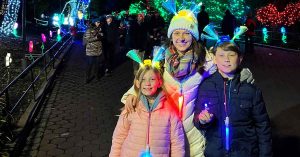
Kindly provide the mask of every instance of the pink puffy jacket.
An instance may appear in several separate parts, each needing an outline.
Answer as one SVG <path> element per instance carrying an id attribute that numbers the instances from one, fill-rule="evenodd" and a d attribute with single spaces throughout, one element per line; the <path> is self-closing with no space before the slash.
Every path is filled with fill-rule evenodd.
<path id="1" fill-rule="evenodd" d="M 148 125 L 150 125 L 149 130 L 149 141 L 150 151 L 153 157 L 185 157 L 184 137 L 184 133 L 181 121 L 180 121 L 175 113 L 171 111 L 169 103 L 166 101 L 160 102 L 157 106 L 152 112 L 148 112 L 146 108 L 140 100 L 136 112 L 130 114 L 126 117 L 123 111 L 120 116 L 113 134 L 112 144 L 111 151 L 108 157 L 139 157 L 146 148 L 147 140 Z"/>

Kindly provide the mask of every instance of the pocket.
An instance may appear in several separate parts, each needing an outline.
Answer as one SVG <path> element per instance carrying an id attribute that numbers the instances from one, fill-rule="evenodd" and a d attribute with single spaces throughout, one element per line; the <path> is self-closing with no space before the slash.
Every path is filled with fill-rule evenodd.
<path id="1" fill-rule="evenodd" d="M 239 113 L 243 116 L 241 117 L 247 116 L 248 118 L 251 114 L 252 108 L 253 108 L 253 104 L 249 101 L 241 101 L 239 107 L 239 108 L 241 112 Z"/>

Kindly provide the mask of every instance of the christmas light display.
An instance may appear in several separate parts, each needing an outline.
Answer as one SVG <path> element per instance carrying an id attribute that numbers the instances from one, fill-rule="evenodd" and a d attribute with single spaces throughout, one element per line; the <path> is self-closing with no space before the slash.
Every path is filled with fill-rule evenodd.
<path id="1" fill-rule="evenodd" d="M 282 38 L 281 38 L 283 43 L 286 44 L 287 42 L 286 29 L 284 27 L 281 27 L 280 31 L 281 29 Z"/>
<path id="2" fill-rule="evenodd" d="M 45 34 L 42 33 L 41 35 L 42 41 L 41 50 L 42 48 L 42 56 L 44 53 L 44 47 L 45 49 L 44 43 L 46 43 L 46 38 Z"/>
<path id="3" fill-rule="evenodd" d="M 18 25 L 17 21 L 14 25 L 13 30 L 13 35 L 16 37 L 18 37 L 17 32 Z"/>
<path id="4" fill-rule="evenodd" d="M 17 20 L 19 10 L 20 6 L 20 0 L 9 0 L 7 6 L 7 11 L 5 12 L 4 19 L 2 22 L 0 29 L 0 33 L 5 35 L 9 35 L 9 34 L 13 33 L 13 29 L 14 25 Z"/>
<path id="5" fill-rule="evenodd" d="M 263 38 L 263 42 L 266 43 L 268 42 L 268 36 L 269 38 L 268 33 L 267 27 L 266 29 L 265 26 L 262 30 Z"/>
<path id="6" fill-rule="evenodd" d="M 62 13 L 58 13 L 54 14 L 53 19 L 53 25 L 57 27 L 61 27 L 62 24 L 67 25 L 74 26 L 78 20 L 78 27 L 81 28 L 86 28 L 83 21 L 83 16 L 86 20 L 87 18 L 87 9 L 89 5 L 90 1 L 91 0 L 69 0 L 65 5 L 61 12 Z"/>
<path id="7" fill-rule="evenodd" d="M 292 3 L 288 4 L 282 12 L 278 12 L 277 8 L 274 4 L 270 4 L 257 10 L 257 16 L 256 16 L 259 22 L 260 21 L 263 25 L 270 26 L 276 26 L 281 25 L 290 26 L 294 24 L 298 21 L 300 20 L 300 2 L 296 2 L 298 3 Z"/>
<path id="8" fill-rule="evenodd" d="M 173 1 L 175 1 L 177 9 L 177 10 L 186 9 L 190 9 L 194 7 L 196 5 L 200 3 L 204 4 L 206 6 L 206 10 L 208 13 L 211 21 L 220 21 L 223 19 L 224 13 L 228 8 L 234 16 L 238 19 L 242 19 L 244 16 L 245 0 L 225 0 L 221 1 L 215 0 L 194 0 L 190 1 L 184 0 L 176 0 L 178 1 L 172 0 L 152 0 L 154 1 L 150 1 L 150 5 L 157 9 L 160 14 L 165 20 L 169 20 L 170 16 L 170 12 L 162 8 L 162 4 L 165 3 L 170 3 Z"/>
<path id="9" fill-rule="evenodd" d="M 29 48 L 28 46 L 29 49 L 28 50 L 30 55 L 29 58 L 30 60 L 34 61 L 34 59 L 32 55 L 33 50 L 34 46 L 33 41 L 29 41 Z"/>
<path id="10" fill-rule="evenodd" d="M 140 2 L 131 4 L 129 8 L 129 14 L 132 15 L 133 14 L 144 13 L 145 16 L 147 13 L 146 7 L 145 9 L 142 5 L 143 4 L 144 4 L 141 0 Z"/>

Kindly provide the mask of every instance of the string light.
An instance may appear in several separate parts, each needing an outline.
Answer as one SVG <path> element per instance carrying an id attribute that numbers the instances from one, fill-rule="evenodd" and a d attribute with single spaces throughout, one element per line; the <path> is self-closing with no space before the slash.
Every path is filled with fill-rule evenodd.
<path id="1" fill-rule="evenodd" d="M 17 21 L 18 13 L 20 6 L 20 0 L 9 0 L 7 5 L 7 9 L 4 15 L 4 19 L 0 28 L 0 33 L 5 35 L 9 35 L 9 34 L 13 33 L 13 30 L 15 22 Z"/>
<path id="2" fill-rule="evenodd" d="M 289 26 L 294 25 L 299 19 L 300 21 L 300 2 L 296 2 L 298 3 L 292 3 L 288 4 L 282 12 L 278 12 L 277 8 L 274 4 L 270 4 L 257 10 L 257 16 L 256 16 L 259 22 L 260 21 L 263 25 L 270 26 L 275 26 L 282 25 Z"/>

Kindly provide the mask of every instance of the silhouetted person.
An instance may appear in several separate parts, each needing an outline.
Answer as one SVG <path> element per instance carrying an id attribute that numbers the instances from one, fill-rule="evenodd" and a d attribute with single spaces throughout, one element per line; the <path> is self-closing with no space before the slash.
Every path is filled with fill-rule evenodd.
<path id="1" fill-rule="evenodd" d="M 112 15 L 107 15 L 106 18 L 106 23 L 104 28 L 104 32 L 105 44 L 104 42 L 105 49 L 104 53 L 106 62 L 106 66 L 105 75 L 107 76 L 111 75 L 112 69 L 113 68 L 114 56 L 116 53 L 116 48 L 119 43 L 119 36 L 118 27 L 114 20 Z"/>
<path id="2" fill-rule="evenodd" d="M 248 29 L 245 35 L 245 52 L 248 53 L 253 53 L 254 51 L 254 47 L 253 42 L 254 44 L 254 38 L 253 38 L 255 35 L 256 22 L 254 21 L 252 17 L 252 13 L 249 13 L 247 16 L 247 18 L 245 24 L 246 25 Z"/>
<path id="3" fill-rule="evenodd" d="M 198 28 L 199 34 L 201 34 L 203 30 L 204 27 L 209 24 L 209 16 L 207 12 L 205 11 L 205 7 L 203 4 L 201 7 L 201 10 L 197 16 L 198 24 Z"/>
<path id="4" fill-rule="evenodd" d="M 229 35 L 231 39 L 233 37 L 235 26 L 236 28 L 236 19 L 234 15 L 232 15 L 232 13 L 228 10 L 225 11 L 225 16 L 224 16 L 221 24 L 221 28 L 223 33 L 223 35 Z"/>

